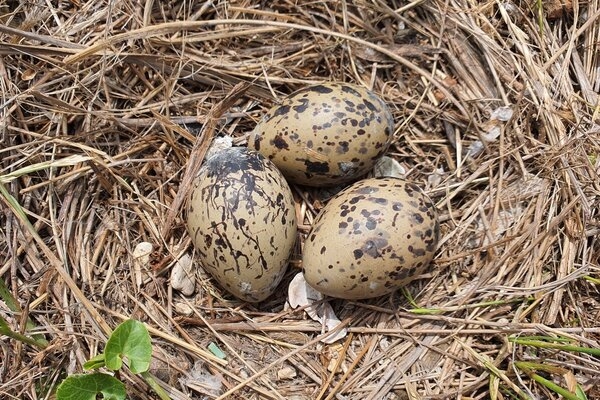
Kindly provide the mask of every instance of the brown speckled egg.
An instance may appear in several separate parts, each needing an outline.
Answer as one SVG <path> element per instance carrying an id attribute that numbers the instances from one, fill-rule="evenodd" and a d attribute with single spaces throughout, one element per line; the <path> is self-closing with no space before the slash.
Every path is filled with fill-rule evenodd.
<path id="1" fill-rule="evenodd" d="M 295 242 L 297 228 L 294 201 L 291 191 L 284 177 L 274 165 L 257 152 L 239 147 L 234 147 L 222 151 L 211 157 L 201 168 L 195 179 L 188 201 L 187 212 L 187 226 L 201 264 L 224 288 L 240 299 L 251 302 L 262 301 L 273 293 L 286 271 L 291 251 Z"/>
<path id="2" fill-rule="evenodd" d="M 427 196 L 415 185 L 396 178 L 373 178 L 360 181 L 346 188 L 329 201 L 316 218 L 304 244 L 303 255 L 303 266 L 305 279 L 314 289 L 329 296 L 348 299 L 363 299 L 381 296 L 390 293 L 421 275 L 432 259 L 438 243 L 439 228 L 435 206 Z"/>
<path id="3" fill-rule="evenodd" d="M 260 152 L 272 161 L 290 181 L 303 185 L 316 186 L 334 185 L 351 181 L 367 173 L 373 166 L 376 160 L 385 153 L 393 136 L 394 124 L 392 114 L 383 100 L 372 92 L 360 86 L 344 83 L 323 83 L 300 90 L 285 98 L 282 103 L 272 108 L 257 125 L 249 137 L 248 146 Z"/>

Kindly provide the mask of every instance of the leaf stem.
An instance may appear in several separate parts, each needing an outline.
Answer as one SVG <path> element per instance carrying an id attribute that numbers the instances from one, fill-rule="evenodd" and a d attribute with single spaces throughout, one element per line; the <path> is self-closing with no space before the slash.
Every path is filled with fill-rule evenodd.
<path id="1" fill-rule="evenodd" d="M 162 400 L 171 400 L 170 396 L 168 394 L 156 380 L 154 376 L 150 373 L 147 371 L 143 372 L 140 373 L 140 374 L 151 388 L 153 389 Z"/>
<path id="2" fill-rule="evenodd" d="M 22 342 L 36 347 L 43 350 L 47 347 L 47 343 L 43 343 L 40 341 L 25 335 L 19 333 L 12 330 L 9 326 L 6 320 L 0 316 L 0 333 L 11 338 Z"/>

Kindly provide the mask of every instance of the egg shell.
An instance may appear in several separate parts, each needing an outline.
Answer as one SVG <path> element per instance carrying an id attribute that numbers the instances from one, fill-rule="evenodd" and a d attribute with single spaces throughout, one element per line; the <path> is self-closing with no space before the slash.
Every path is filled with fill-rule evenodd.
<path id="1" fill-rule="evenodd" d="M 362 180 L 346 188 L 330 200 L 317 216 L 305 241 L 303 251 L 303 268 L 306 281 L 319 292 L 334 297 L 349 299 L 363 299 L 381 296 L 390 293 L 423 274 L 434 255 L 439 237 L 439 226 L 435 207 L 429 198 L 415 185 L 400 179 L 387 177 Z"/>
<path id="2" fill-rule="evenodd" d="M 187 227 L 201 265 L 223 287 L 238 298 L 250 302 L 262 301 L 274 292 L 286 271 L 290 255 L 296 239 L 297 229 L 294 201 L 290 188 L 282 174 L 273 164 L 258 153 L 241 147 L 234 147 L 222 151 L 213 156 L 202 166 L 193 183 L 187 206 Z"/>
<path id="3" fill-rule="evenodd" d="M 248 146 L 260 152 L 272 161 L 290 181 L 303 185 L 318 186 L 334 185 L 351 181 L 367 173 L 373 166 L 377 159 L 385 153 L 393 136 L 394 124 L 392 114 L 384 101 L 374 93 L 360 86 L 346 83 L 324 83 L 305 88 L 294 93 L 268 111 L 250 134 Z"/>

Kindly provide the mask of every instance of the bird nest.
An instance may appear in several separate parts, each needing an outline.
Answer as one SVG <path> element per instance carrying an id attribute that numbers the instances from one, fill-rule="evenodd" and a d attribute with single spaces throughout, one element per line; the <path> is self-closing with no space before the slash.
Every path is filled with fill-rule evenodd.
<path id="1" fill-rule="evenodd" d="M 102 351 L 112 330 L 127 318 L 144 322 L 151 333 L 153 353 L 150 372 L 173 399 L 334 399 L 557 398 L 561 395 L 599 398 L 598 379 L 600 252 L 600 95 L 600 2 L 554 1 L 327 1 L 323 2 L 163 1 L 0 1 L 0 321 L 4 321 L 0 346 L 0 398 L 48 399 L 65 376 L 82 372 L 85 361 Z M 172 272 L 184 257 L 195 257 L 184 223 L 183 207 L 189 182 L 215 137 L 229 136 L 240 146 L 264 113 L 286 95 L 307 85 L 325 81 L 351 82 L 371 89 L 385 100 L 395 116 L 395 137 L 388 154 L 407 179 L 423 188 L 437 205 L 441 227 L 440 246 L 427 274 L 391 295 L 364 301 L 329 300 L 347 334 L 328 344 L 326 327 L 308 317 L 306 310 L 287 307 L 287 285 L 299 270 L 303 238 L 325 201 L 321 190 L 293 186 L 299 220 L 299 237 L 289 271 L 276 294 L 258 304 L 243 303 L 226 293 L 200 267 L 194 268 L 191 292 L 173 285 Z M 131 398 L 157 398 L 147 381 L 126 369 L 119 374 Z"/>

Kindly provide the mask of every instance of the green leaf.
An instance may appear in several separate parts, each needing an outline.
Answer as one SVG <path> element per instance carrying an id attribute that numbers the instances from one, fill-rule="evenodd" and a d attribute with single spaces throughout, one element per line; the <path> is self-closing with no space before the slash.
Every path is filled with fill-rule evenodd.
<path id="1" fill-rule="evenodd" d="M 84 363 L 83 368 L 86 370 L 98 369 L 104 367 L 105 365 L 105 357 L 104 353 L 101 353 L 90 359 L 88 361 Z"/>
<path id="2" fill-rule="evenodd" d="M 14 338 L 41 348 L 47 347 L 48 341 L 40 334 L 31 334 L 31 339 L 22 339 L 27 337 L 15 332 L 13 336 L 6 332 L 11 332 L 8 324 L 5 320 L 0 318 L 0 332 L 1 332 Z M 22 311 L 16 299 L 12 295 L 3 279 L 0 279 L 0 300 L 1 298 L 12 312 L 19 313 Z M 27 331 L 35 330 L 36 326 L 30 318 L 28 318 L 26 324 Z"/>
<path id="3" fill-rule="evenodd" d="M 585 393 L 580 385 L 577 385 L 576 391 L 576 395 L 579 400 L 588 400 L 588 399 Z"/>
<path id="4" fill-rule="evenodd" d="M 517 361 L 513 365 L 528 375 L 528 377 L 552 391 L 558 394 L 567 400 L 581 400 L 580 393 L 573 393 L 557 384 L 551 380 L 545 378 L 538 374 L 537 371 L 542 371 L 554 375 L 566 375 L 567 370 L 559 366 L 522 361 Z"/>
<path id="5" fill-rule="evenodd" d="M 541 384 L 550 390 L 551 390 L 568 400 L 581 400 L 577 395 L 572 393 L 568 390 L 556 384 L 552 381 L 545 378 L 535 373 L 530 373 L 529 376 L 535 381 Z"/>
<path id="6" fill-rule="evenodd" d="M 7 334 L 5 333 L 10 331 L 10 328 L 7 322 L 0 316 L 0 333 Z"/>
<path id="7" fill-rule="evenodd" d="M 106 367 L 112 370 L 119 370 L 122 366 L 125 357 L 128 361 L 127 365 L 133 373 L 140 373 L 148 370 L 150 363 L 152 352 L 151 340 L 147 329 L 143 323 L 135 320 L 127 320 L 119 325 L 111 335 L 107 342 L 105 350 L 105 359 Z"/>
<path id="8" fill-rule="evenodd" d="M 21 310 L 16 300 L 12 295 L 3 279 L 0 279 L 0 298 L 4 300 L 4 301 L 8 307 L 8 308 L 14 312 L 20 312 Z"/>
<path id="9" fill-rule="evenodd" d="M 437 309 L 431 309 L 419 308 L 416 308 L 407 310 L 409 312 L 413 314 L 422 315 L 434 315 L 443 314 L 445 310 Z"/>
<path id="10" fill-rule="evenodd" d="M 600 356 L 600 349 L 571 345 L 570 340 L 563 338 L 552 338 L 536 336 L 531 337 L 509 337 L 509 341 L 519 344 L 539 348 L 547 348 L 588 354 L 596 356 Z M 566 342 L 568 344 L 562 344 Z"/>
<path id="11" fill-rule="evenodd" d="M 584 280 L 585 279 L 594 284 L 599 285 L 600 283 L 600 279 L 594 278 L 590 276 L 584 276 Z"/>
<path id="12" fill-rule="evenodd" d="M 93 158 L 89 156 L 73 155 L 58 160 L 46 161 L 24 167 L 5 175 L 0 175 L 0 183 L 8 183 L 21 176 L 32 174 L 32 173 L 51 168 L 56 168 L 69 166 L 73 166 L 80 163 L 88 161 Z"/>
<path id="13" fill-rule="evenodd" d="M 0 317 L 0 334 L 7 336 L 11 338 L 37 347 L 41 349 L 47 347 L 47 341 L 44 339 L 37 339 L 26 336 L 12 330 L 11 329 L 6 320 L 2 317 Z"/>
<path id="14" fill-rule="evenodd" d="M 56 394 L 57 400 L 97 400 L 100 393 L 105 400 L 126 400 L 126 394 L 125 385 L 117 379 L 110 375 L 98 373 L 93 374 L 79 375 L 72 375 L 68 377 L 58 386 Z"/>

